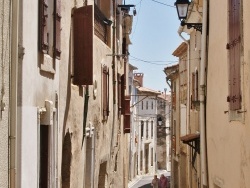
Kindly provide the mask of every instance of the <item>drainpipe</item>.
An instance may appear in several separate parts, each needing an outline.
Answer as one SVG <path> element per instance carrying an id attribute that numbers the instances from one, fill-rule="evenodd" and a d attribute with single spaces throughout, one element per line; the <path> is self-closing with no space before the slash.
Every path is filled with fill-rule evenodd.
<path id="1" fill-rule="evenodd" d="M 200 103 L 200 142 L 201 148 L 200 146 L 201 164 L 201 168 L 202 184 L 205 188 L 206 187 L 208 186 L 207 173 L 207 163 L 206 140 L 206 136 L 205 117 L 205 84 L 206 78 L 205 71 L 207 55 L 207 47 L 206 49 L 207 42 L 206 44 L 207 36 L 207 22 L 208 0 L 204 0 L 203 3 L 203 12 L 202 29 L 201 48 L 201 54 L 200 73 L 200 99 L 199 97 Z"/>
<path id="2" fill-rule="evenodd" d="M 95 157 L 95 131 L 93 126 L 91 124 L 90 130 L 91 128 L 91 137 L 92 141 L 91 146 L 91 188 L 94 188 L 94 183 L 95 181 L 94 176 L 95 162 L 94 157 L 95 159 L 94 155 Z"/>
<path id="3" fill-rule="evenodd" d="M 114 144 L 114 129 L 116 117 L 115 115 L 116 113 L 116 84 L 115 65 L 115 42 L 116 38 L 115 34 L 116 28 L 116 5 L 115 0 L 113 0 L 113 17 L 112 34 L 112 68 L 113 86 L 113 111 L 112 128 L 111 140 L 110 147 L 110 155 L 112 152 L 112 148 Z"/>
<path id="4" fill-rule="evenodd" d="M 9 146 L 10 144 L 9 153 L 10 159 L 9 172 L 9 184 L 10 188 L 15 188 L 16 186 L 16 173 L 17 175 L 16 168 L 16 142 L 17 110 L 17 88 L 18 66 L 18 43 L 19 21 L 19 0 L 13 0 L 11 9 L 12 15 L 12 21 L 11 26 L 12 30 L 11 41 L 11 55 L 10 76 L 11 83 L 10 92 L 10 116 L 9 120 L 10 124 L 9 135 Z"/>
<path id="5" fill-rule="evenodd" d="M 190 119 L 189 121 L 190 117 L 190 55 L 189 48 L 190 50 L 190 45 L 189 41 L 185 39 L 182 35 L 183 30 L 183 26 L 180 26 L 179 31 L 178 29 L 178 33 L 181 39 L 186 43 L 188 47 L 187 50 L 187 76 L 188 74 L 187 79 L 187 99 L 186 116 L 186 127 L 187 125 L 186 130 L 187 134 L 191 133 L 190 132 L 190 128 L 189 123 L 190 125 Z M 190 177 L 191 172 L 190 165 L 188 165 L 188 173 L 189 171 L 188 176 L 189 176 L 188 178 L 189 184 L 188 182 L 189 186 L 191 183 L 191 179 L 190 181 L 191 175 Z M 190 148 L 188 148 L 188 153 L 190 156 Z M 191 164 L 191 161 L 190 162 Z"/>

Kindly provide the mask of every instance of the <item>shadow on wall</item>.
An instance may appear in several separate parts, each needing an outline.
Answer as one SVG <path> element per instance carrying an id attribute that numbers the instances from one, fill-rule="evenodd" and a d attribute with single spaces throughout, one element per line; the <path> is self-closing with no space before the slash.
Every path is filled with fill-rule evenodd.
<path id="1" fill-rule="evenodd" d="M 64 138 L 62 152 L 62 167 L 61 171 L 62 183 L 62 188 L 70 188 L 70 179 L 71 169 L 71 165 L 72 151 L 71 153 L 72 148 L 71 137 L 69 132 L 67 132 Z"/>

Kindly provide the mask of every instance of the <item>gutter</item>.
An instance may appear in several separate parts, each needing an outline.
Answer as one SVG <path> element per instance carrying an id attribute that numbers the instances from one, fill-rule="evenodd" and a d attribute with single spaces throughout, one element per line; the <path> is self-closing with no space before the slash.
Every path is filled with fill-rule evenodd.
<path id="1" fill-rule="evenodd" d="M 17 155 L 16 140 L 17 118 L 17 94 L 18 62 L 18 48 L 19 20 L 19 0 L 13 0 L 11 3 L 12 20 L 11 25 L 12 30 L 11 39 L 11 54 L 10 75 L 10 85 L 11 83 L 10 90 L 10 110 L 9 123 L 10 121 L 9 128 L 9 187 L 11 188 L 15 188 L 17 183 L 16 184 L 17 174 Z"/>
<path id="2" fill-rule="evenodd" d="M 200 103 L 200 144 L 201 168 L 201 172 L 202 182 L 203 186 L 208 187 L 207 163 L 206 139 L 206 132 L 205 111 L 205 88 L 206 90 L 205 85 L 206 78 L 205 71 L 207 56 L 207 23 L 208 5 L 208 1 L 210 0 L 204 0 L 203 3 L 203 18 L 202 23 L 203 23 L 202 27 L 201 50 L 200 74 L 200 99 L 199 97 Z"/>
<path id="3" fill-rule="evenodd" d="M 183 26 L 180 26 L 178 32 L 178 33 L 180 37 L 187 45 L 187 76 L 188 74 L 187 79 L 187 85 L 188 83 L 187 92 L 187 103 L 186 110 L 187 108 L 186 113 L 186 131 L 188 135 L 190 132 L 190 125 L 189 127 L 190 121 L 190 51 L 189 53 L 190 49 L 190 45 L 189 41 L 185 39 L 182 35 L 183 30 Z M 189 184 L 188 182 L 189 186 L 191 183 L 191 179 L 189 178 L 191 178 L 190 174 L 192 173 L 188 173 L 188 178 Z M 188 172 L 190 172 L 190 167 L 188 164 Z M 189 153 L 188 153 L 190 156 L 190 150 L 189 148 Z"/>

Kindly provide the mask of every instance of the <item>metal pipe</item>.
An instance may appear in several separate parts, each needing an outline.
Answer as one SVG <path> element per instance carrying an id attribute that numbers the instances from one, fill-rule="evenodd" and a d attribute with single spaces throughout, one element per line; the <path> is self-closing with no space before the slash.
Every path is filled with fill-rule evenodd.
<path id="1" fill-rule="evenodd" d="M 90 131 L 93 133 L 92 136 L 91 140 L 92 138 L 91 149 L 91 188 L 94 188 L 94 181 L 95 183 L 94 179 L 94 176 L 95 162 L 94 158 L 95 154 L 95 131 L 92 126 L 91 128 L 90 126 Z"/>
<path id="2" fill-rule="evenodd" d="M 9 143 L 10 147 L 9 152 L 10 152 L 9 157 L 10 155 L 9 178 L 9 184 L 10 188 L 15 188 L 16 186 L 16 173 L 17 175 L 16 166 L 17 161 L 16 146 L 16 139 L 17 117 L 17 88 L 18 66 L 18 45 L 19 23 L 19 0 L 13 0 L 11 9 L 12 15 L 12 22 L 11 27 L 12 31 L 11 40 L 11 56 L 10 77 L 10 85 L 11 83 L 10 92 L 10 117 L 12 118 L 9 118 L 10 123 L 9 136 Z"/>
<path id="3" fill-rule="evenodd" d="M 186 43 L 188 47 L 187 50 L 187 76 L 188 74 L 187 79 L 187 105 L 186 110 L 187 108 L 186 113 L 186 131 L 188 135 L 190 131 L 189 132 L 190 128 L 189 126 L 190 120 L 190 55 L 189 48 L 190 50 L 190 45 L 189 41 L 185 39 L 182 35 L 183 30 L 183 26 L 180 26 L 179 31 L 178 29 L 178 33 L 181 39 Z M 188 179 L 189 183 L 188 184 L 190 185 L 191 172 L 190 165 L 188 165 L 188 173 L 189 171 L 188 176 L 189 176 Z M 188 148 L 188 154 L 186 155 L 190 156 L 190 148 Z"/>
<path id="4" fill-rule="evenodd" d="M 203 17 L 202 24 L 203 22 L 202 29 L 201 48 L 201 54 L 200 73 L 200 122 L 200 142 L 201 148 L 200 146 L 201 166 L 201 170 L 202 182 L 203 186 L 208 186 L 207 173 L 207 167 L 206 138 L 205 116 L 205 81 L 206 79 L 205 70 L 207 55 L 207 42 L 206 44 L 207 36 L 207 18 L 208 0 L 204 0 L 203 3 Z"/>

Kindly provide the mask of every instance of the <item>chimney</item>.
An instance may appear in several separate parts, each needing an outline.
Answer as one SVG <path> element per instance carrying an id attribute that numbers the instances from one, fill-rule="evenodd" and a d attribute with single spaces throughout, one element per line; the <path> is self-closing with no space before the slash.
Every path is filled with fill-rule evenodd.
<path id="1" fill-rule="evenodd" d="M 144 74 L 142 73 L 134 73 L 134 79 L 138 80 L 140 84 L 141 87 L 143 87 L 143 78 Z"/>

